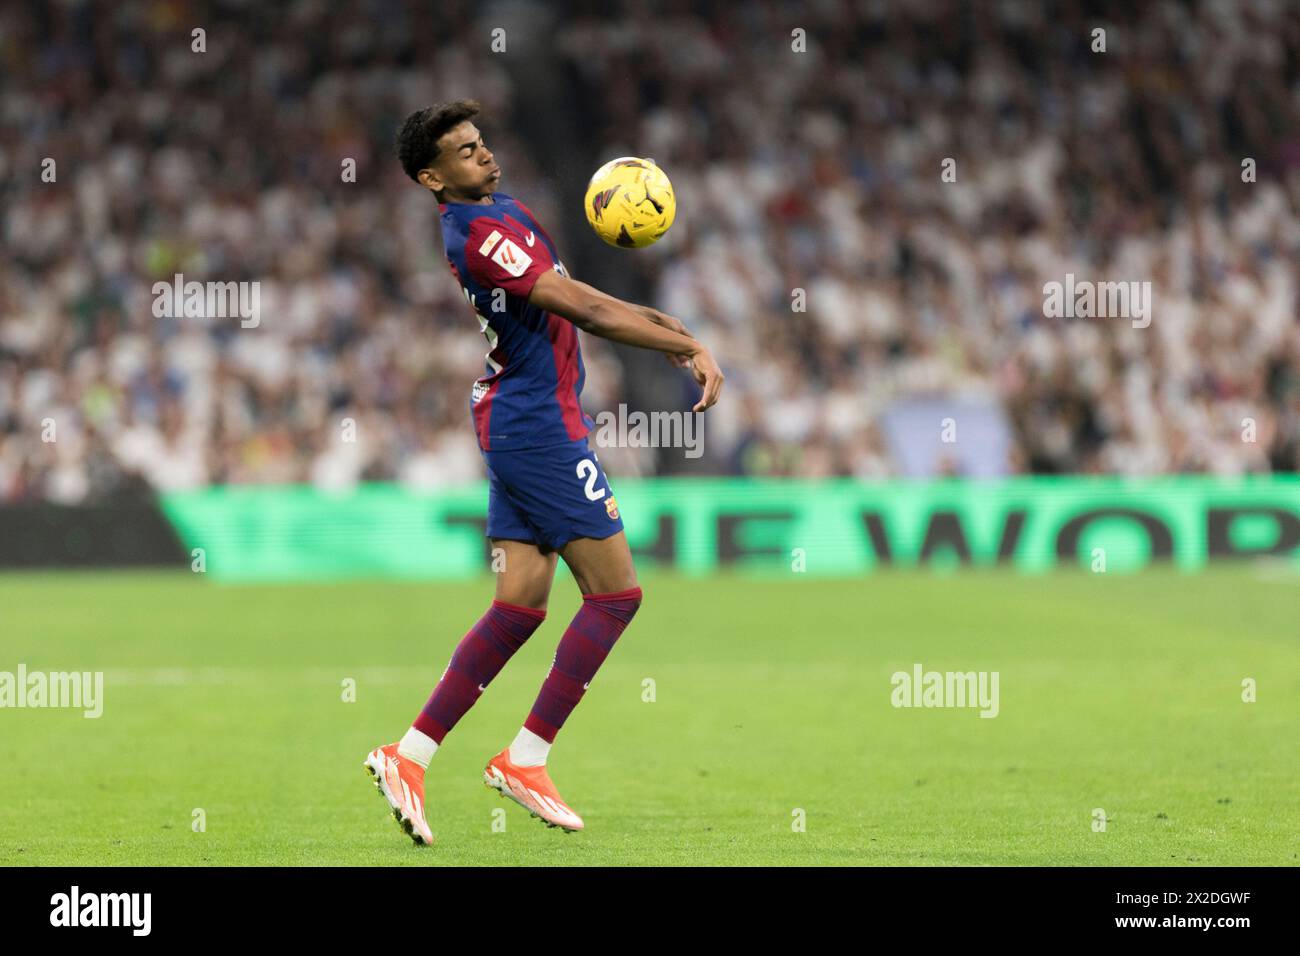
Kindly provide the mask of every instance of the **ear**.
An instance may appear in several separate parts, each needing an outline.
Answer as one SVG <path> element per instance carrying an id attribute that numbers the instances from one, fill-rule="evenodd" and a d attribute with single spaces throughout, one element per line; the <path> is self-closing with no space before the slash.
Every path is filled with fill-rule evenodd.
<path id="1" fill-rule="evenodd" d="M 417 181 L 426 188 L 436 193 L 442 191 L 444 186 L 436 171 L 431 167 L 427 167 L 417 172 Z"/>

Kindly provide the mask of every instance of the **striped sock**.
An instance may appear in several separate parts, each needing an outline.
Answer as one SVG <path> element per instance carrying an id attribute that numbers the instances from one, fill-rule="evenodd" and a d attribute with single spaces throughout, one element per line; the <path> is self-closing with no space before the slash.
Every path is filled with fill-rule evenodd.
<path id="1" fill-rule="evenodd" d="M 590 682 L 614 645 L 639 608 L 642 598 L 641 588 L 637 587 L 620 592 L 585 595 L 582 608 L 578 611 L 559 643 L 553 663 L 524 726 L 547 743 L 551 743 L 569 715 L 581 699 Z"/>
<path id="2" fill-rule="evenodd" d="M 438 745 L 475 702 L 513 654 L 523 645 L 545 618 L 545 611 L 494 601 L 488 610 L 458 644 L 442 677 L 412 727 Z"/>

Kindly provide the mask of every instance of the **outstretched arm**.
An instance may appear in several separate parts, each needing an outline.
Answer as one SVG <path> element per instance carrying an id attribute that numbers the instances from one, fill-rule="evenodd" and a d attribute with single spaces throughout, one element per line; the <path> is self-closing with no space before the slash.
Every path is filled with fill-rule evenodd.
<path id="1" fill-rule="evenodd" d="M 680 320 L 675 317 L 657 310 L 649 306 L 645 306 L 629 302 L 623 302 L 638 314 L 660 326 L 693 338 L 694 337 Z M 664 353 L 666 359 L 675 367 L 691 369 L 691 359 L 683 355 Z M 606 298 L 613 298 L 600 290 L 578 280 L 574 280 L 594 294 Z"/>
<path id="2" fill-rule="evenodd" d="M 566 319 L 584 331 L 616 342 L 659 351 L 687 362 L 703 393 L 693 410 L 703 411 L 717 402 L 724 379 L 723 374 L 707 348 L 690 336 L 678 320 L 644 307 L 634 306 L 584 283 L 563 276 L 552 269 L 537 278 L 528 297 L 530 303 Z"/>

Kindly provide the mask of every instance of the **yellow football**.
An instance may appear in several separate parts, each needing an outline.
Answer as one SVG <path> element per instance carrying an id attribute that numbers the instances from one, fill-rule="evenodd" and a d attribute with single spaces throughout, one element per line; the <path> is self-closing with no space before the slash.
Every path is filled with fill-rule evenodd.
<path id="1" fill-rule="evenodd" d="M 604 164 L 590 179 L 584 202 L 586 217 L 596 234 L 608 244 L 624 248 L 638 248 L 648 246 L 662 237 L 674 221 L 676 207 L 674 190 L 666 174 L 650 160 L 636 157 L 620 157 Z"/>

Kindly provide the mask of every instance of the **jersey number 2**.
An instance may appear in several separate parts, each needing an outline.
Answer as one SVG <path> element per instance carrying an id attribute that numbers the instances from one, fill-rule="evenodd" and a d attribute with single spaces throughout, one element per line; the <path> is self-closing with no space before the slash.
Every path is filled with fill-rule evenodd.
<path id="1" fill-rule="evenodd" d="M 597 467 L 591 459 L 584 459 L 578 463 L 576 470 L 577 476 L 585 481 L 585 493 L 588 500 L 600 500 L 606 493 L 605 488 L 595 489 L 594 484 L 599 474 Z"/>

